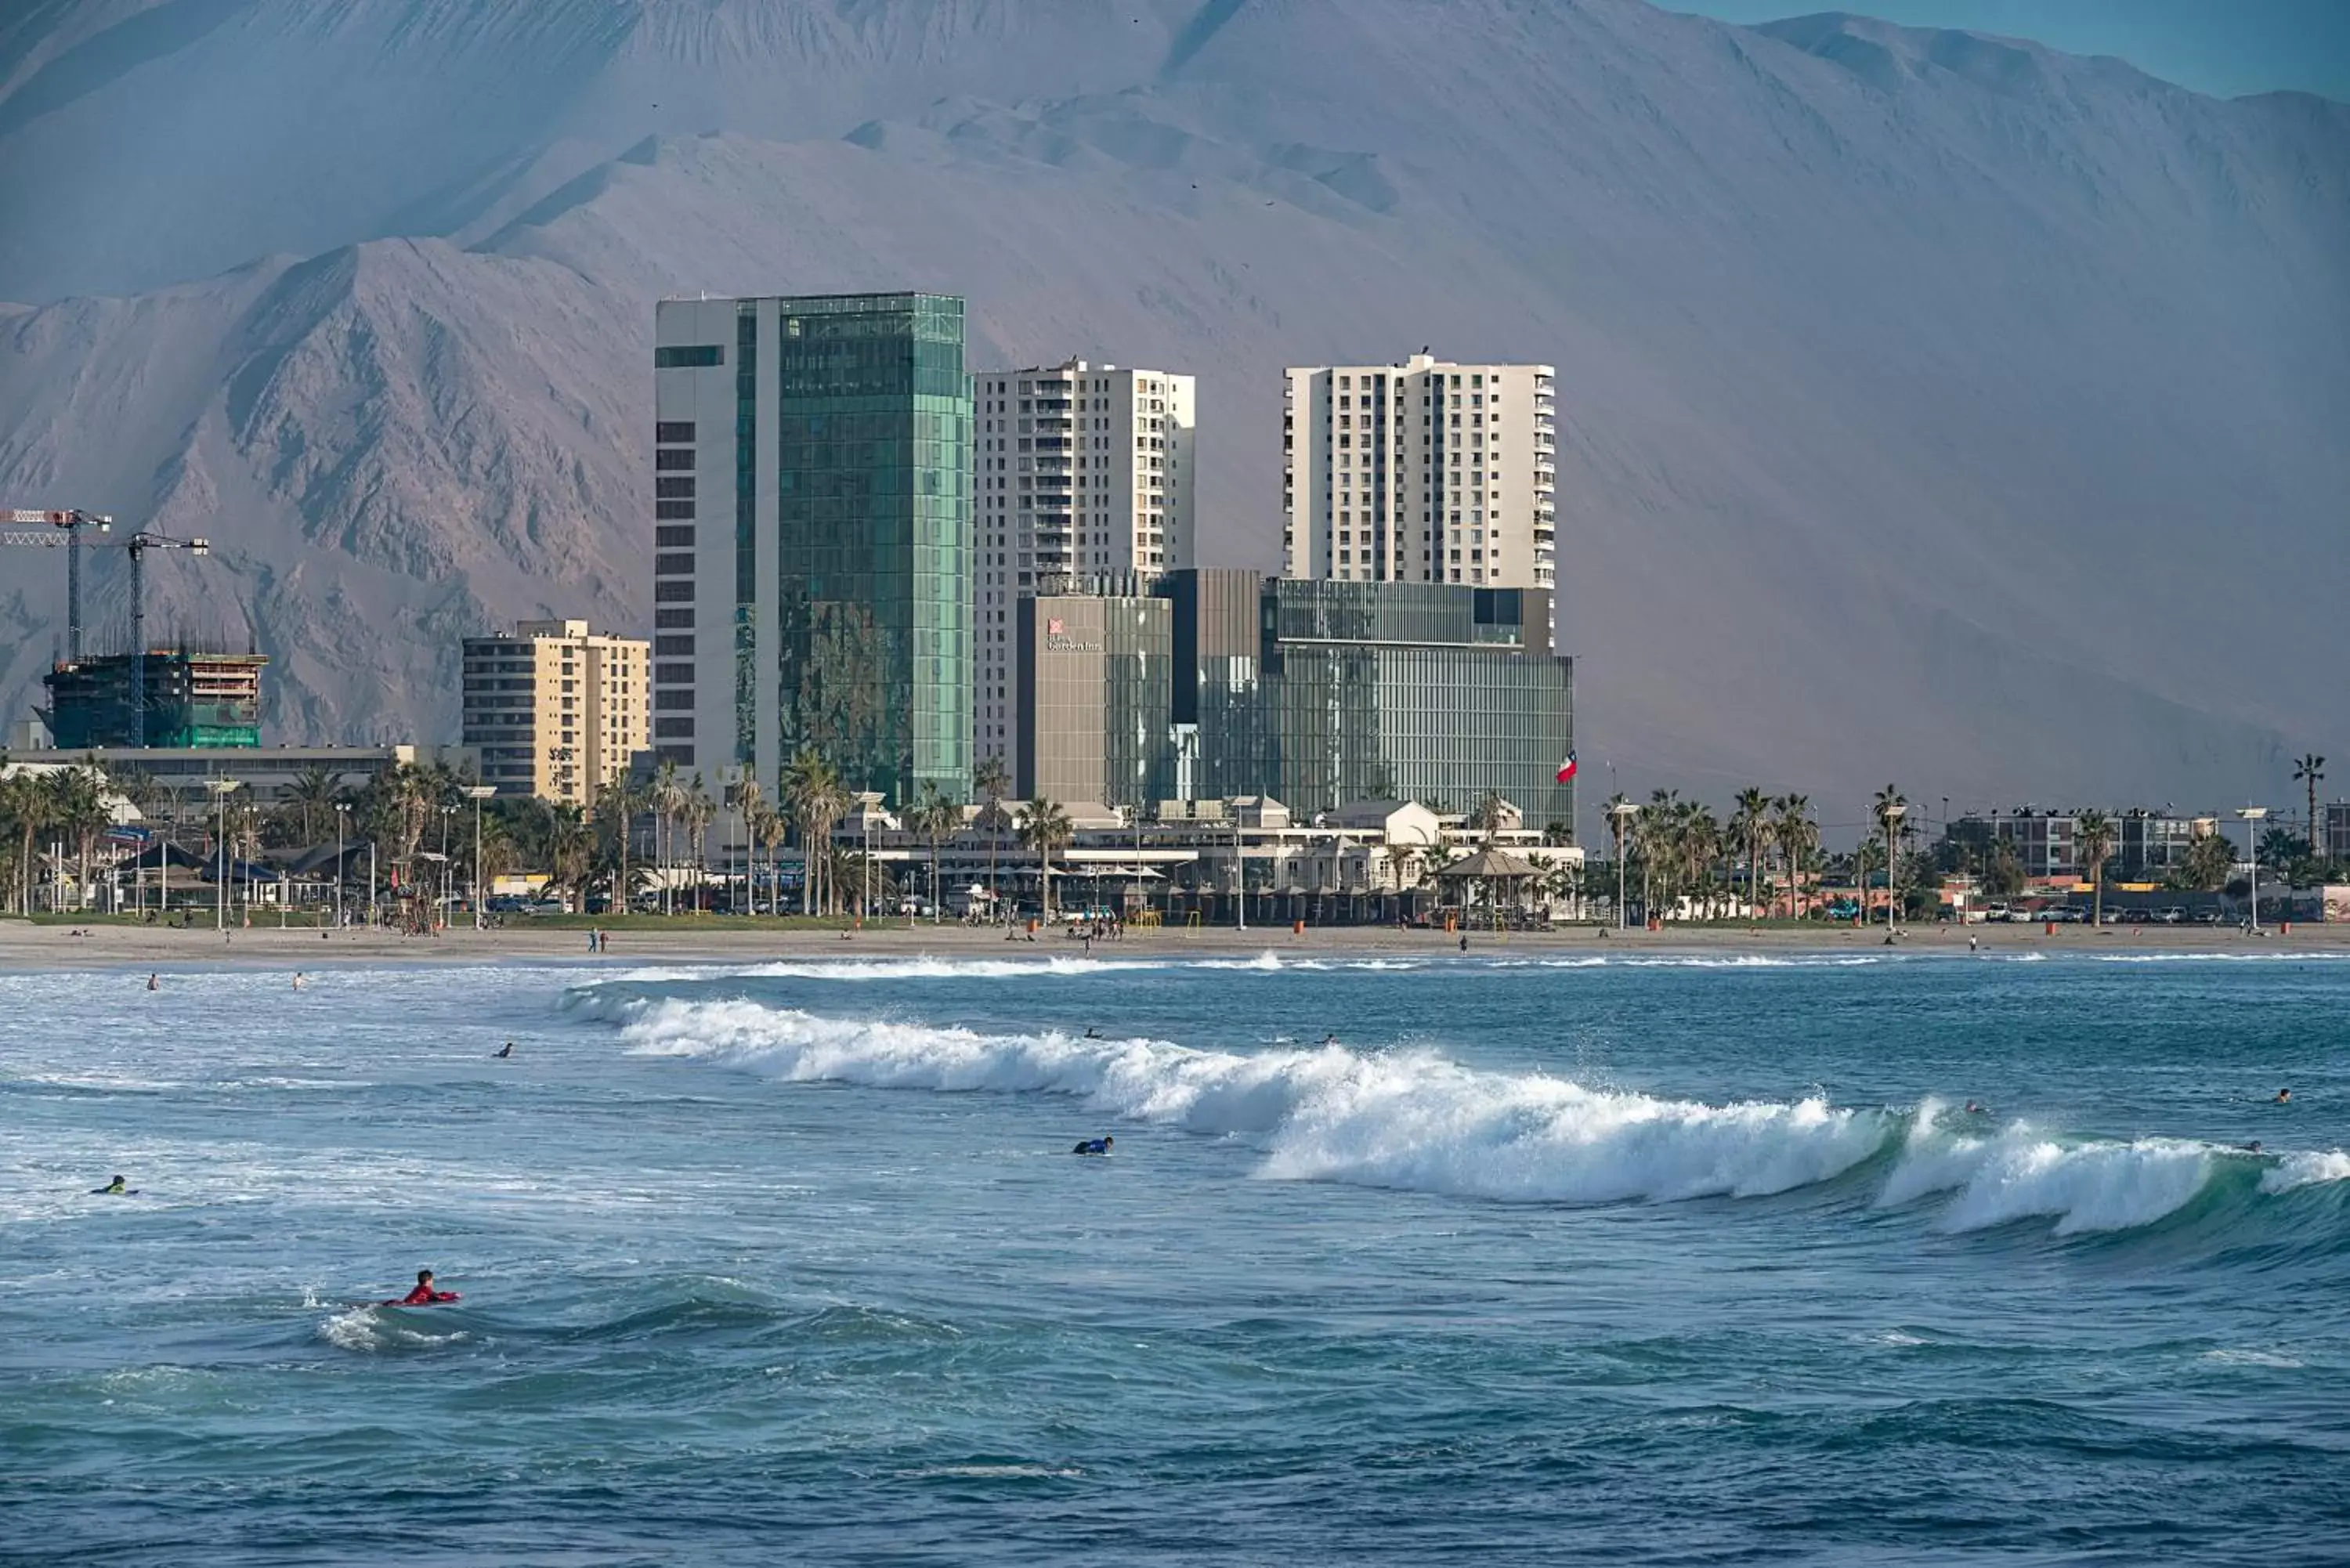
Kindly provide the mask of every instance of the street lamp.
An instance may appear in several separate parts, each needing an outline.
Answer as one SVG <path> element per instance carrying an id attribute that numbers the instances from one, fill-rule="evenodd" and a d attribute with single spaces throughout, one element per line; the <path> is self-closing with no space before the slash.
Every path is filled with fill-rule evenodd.
<path id="1" fill-rule="evenodd" d="M 477 931 L 484 929 L 484 883 L 482 861 L 483 802 L 497 794 L 494 786 L 476 784 L 463 786 L 463 793 L 475 804 L 474 852 L 472 869 L 473 925 Z"/>
<path id="2" fill-rule="evenodd" d="M 336 860 L 336 893 L 333 923 L 338 929 L 344 925 L 345 875 L 344 860 L 346 830 L 351 807 L 348 802 L 335 802 L 334 805 L 338 828 L 338 853 Z"/>
<path id="3" fill-rule="evenodd" d="M 438 807 L 442 818 L 442 831 L 441 850 L 442 886 L 440 902 L 435 911 L 435 918 L 432 924 L 437 929 L 445 924 L 447 903 L 452 892 L 452 872 L 448 854 L 448 840 L 452 819 L 458 807 L 452 803 L 444 803 Z"/>
<path id="4" fill-rule="evenodd" d="M 2252 935 L 2260 934 L 2257 879 L 2258 868 L 2255 837 L 2256 825 L 2267 816 L 2267 808 L 2249 805 L 2236 810 L 2236 815 L 2246 823 L 2247 858 L 2250 870 L 2250 895 L 2251 915 L 2249 929 Z"/>
<path id="5" fill-rule="evenodd" d="M 1896 923 L 1895 897 L 1895 867 L 1899 824 L 1906 814 L 1906 804 L 1893 803 L 1884 808 L 1886 842 L 1887 850 L 1886 875 L 1887 888 L 1887 932 L 1891 934 Z"/>
<path id="6" fill-rule="evenodd" d="M 1618 885 L 1616 912 L 1618 917 L 1619 930 L 1628 929 L 1628 913 L 1627 903 L 1625 846 L 1630 830 L 1630 819 L 1638 815 L 1641 808 L 1638 804 L 1619 799 L 1608 808 L 1608 814 L 1617 820 L 1616 854 Z"/>
<path id="7" fill-rule="evenodd" d="M 225 817 L 227 796 L 240 787 L 242 780 L 215 778 L 207 781 L 206 786 L 216 801 L 216 930 L 225 932 L 225 903 L 228 882 L 227 841 Z"/>
<path id="8" fill-rule="evenodd" d="M 1245 906 L 1246 892 L 1244 855 L 1239 800 L 1236 796 L 1232 803 L 1236 898 L 1236 929 L 1246 930 Z"/>

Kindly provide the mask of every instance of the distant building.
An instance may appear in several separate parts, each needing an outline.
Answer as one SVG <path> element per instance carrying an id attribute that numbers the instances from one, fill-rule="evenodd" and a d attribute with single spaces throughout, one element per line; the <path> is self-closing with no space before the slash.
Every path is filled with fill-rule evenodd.
<path id="1" fill-rule="evenodd" d="M 1170 602 L 1132 581 L 1101 593 L 1022 597 L 1015 607 L 1019 725 L 1014 771 L 1016 790 L 1024 798 L 1043 794 L 1057 802 L 1097 802 L 1137 810 L 1170 794 L 1173 761 L 1170 740 L 1173 670 Z"/>
<path id="2" fill-rule="evenodd" d="M 585 620 L 520 621 L 514 632 L 463 639 L 463 740 L 480 758 L 481 780 L 504 794 L 530 795 L 591 807 L 604 789 L 627 776 L 632 756 L 649 746 L 649 645 L 645 640 L 591 634 Z"/>
<path id="3" fill-rule="evenodd" d="M 94 764 L 120 784 L 140 776 L 154 788 L 156 799 L 146 808 L 148 815 L 201 816 L 207 809 L 209 782 L 235 779 L 237 803 L 267 808 L 285 802 L 306 775 L 323 773 L 334 789 L 355 794 L 393 766 L 440 763 L 461 776 L 473 776 L 479 761 L 469 747 L 397 744 L 378 746 L 311 746 L 250 748 L 56 748 L 11 753 L 11 761 L 37 767 Z"/>
<path id="4" fill-rule="evenodd" d="M 1284 572 L 1292 578 L 1437 583 L 1549 589 L 1555 583 L 1555 370 L 1549 365 L 1453 365 L 1423 352 L 1396 364 L 1289 368 L 1284 411 Z"/>
<path id="5" fill-rule="evenodd" d="M 260 745 L 260 675 L 268 659 L 263 655 L 193 651 L 184 649 L 99 657 L 57 665 L 43 677 L 50 705 L 38 712 L 57 748 L 134 747 L 249 748 Z"/>
<path id="6" fill-rule="evenodd" d="M 2325 804 L 2321 809 L 2325 857 L 2334 861 L 2350 863 L 2350 801 Z"/>
<path id="7" fill-rule="evenodd" d="M 2013 856 L 2026 879 L 2074 878 L 2086 874 L 2076 839 L 2080 810 L 2050 810 L 2026 805 L 2009 812 L 1970 813 L 1952 821 L 1947 834 L 1953 842 L 1985 855 L 1993 844 L 2004 845 Z M 2105 814 L 2114 831 L 2104 873 L 2114 880 L 2153 880 L 2185 866 L 2193 841 L 2219 830 L 2216 816 L 2185 816 L 2133 808 Z"/>
<path id="8" fill-rule="evenodd" d="M 1573 745 L 1573 661 L 1553 650 L 1547 593 L 1430 584 L 1270 580 L 1243 571 L 1197 570 L 1170 574 L 1150 590 L 1170 607 L 1164 619 L 1142 603 L 1139 584 L 1103 584 L 1114 591 L 1035 600 L 1020 623 L 1024 701 L 1035 703 L 1019 747 L 1024 791 L 1062 782 L 1072 796 L 1139 808 L 1163 787 L 1163 800 L 1273 796 L 1306 820 L 1363 800 L 1423 800 L 1461 814 L 1497 793 L 1539 826 L 1574 823 L 1574 786 L 1555 775 Z"/>
<path id="9" fill-rule="evenodd" d="M 849 790 L 881 792 L 901 806 L 927 784 L 959 800 L 969 794 L 972 735 L 972 392 L 963 365 L 964 308 L 960 297 L 927 294 L 662 300 L 654 318 L 653 751 L 716 791 L 748 773 L 774 797 L 784 764 L 804 746 L 826 757 Z"/>
<path id="10" fill-rule="evenodd" d="M 1066 591 L 1078 579 L 1107 574 L 1154 576 L 1192 566 L 1195 514 L 1194 379 L 1188 375 L 1070 360 L 1056 366 L 982 372 L 977 378 L 978 526 L 975 756 L 1012 760 L 1021 731 L 1016 629 L 1019 600 L 1029 595 Z"/>

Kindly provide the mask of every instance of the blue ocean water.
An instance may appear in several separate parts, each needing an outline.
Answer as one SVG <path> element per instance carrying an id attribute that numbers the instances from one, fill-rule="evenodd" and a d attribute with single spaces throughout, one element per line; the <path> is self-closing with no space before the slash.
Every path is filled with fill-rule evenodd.
<path id="1" fill-rule="evenodd" d="M 2322 1563 L 2350 1560 L 2350 962 L 2251 957 L 1617 959 L 1508 950 L 1461 958 L 1159 960 L 1132 945 L 1102 962 L 940 960 L 712 967 L 393 967 L 289 975 L 255 970 L 0 975 L 0 1560 L 118 1563 L 1349 1562 Z M 429 1264 L 463 1301 L 431 1311 L 368 1308 Z M 1077 1138 L 1107 1134 L 1111 1158 L 1072 1158 Z M 86 1195 L 120 1170 L 139 1197 Z"/>

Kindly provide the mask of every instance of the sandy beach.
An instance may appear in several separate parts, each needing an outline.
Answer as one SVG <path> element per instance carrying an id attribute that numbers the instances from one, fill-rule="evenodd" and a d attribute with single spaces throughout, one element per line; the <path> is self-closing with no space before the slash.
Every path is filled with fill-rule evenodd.
<path id="1" fill-rule="evenodd" d="M 1041 931 L 1035 941 L 1006 941 L 1001 930 L 946 925 L 876 924 L 844 938 L 840 931 L 763 926 L 627 929 L 608 932 L 607 950 L 591 961 L 586 930 L 514 924 L 487 932 L 459 927 L 434 937 L 407 937 L 393 931 L 239 929 L 228 932 L 99 924 L 77 936 L 72 927 L 0 919 L 0 971 L 239 965 L 314 968 L 353 963 L 465 963 L 527 959 L 574 959 L 585 961 L 740 961 L 788 954 L 803 958 L 926 954 L 1067 956 L 1086 951 L 1080 940 Z M 2231 927 L 2113 927 L 1997 925 L 1907 927 L 1896 945 L 1915 953 L 1964 953 L 1970 935 L 1986 952 L 2350 954 L 2350 925 L 2271 927 L 2255 938 Z M 1730 926 L 1680 927 L 1650 934 L 1573 926 L 1548 933 L 1470 933 L 1471 950 L 1704 954 L 1851 952 L 1883 949 L 1882 928 L 1752 929 Z M 1437 932 L 1358 926 L 1290 927 L 1135 929 L 1118 942 L 1095 942 L 1096 955 L 1260 952 L 1442 952 L 1457 950 L 1458 939 Z"/>

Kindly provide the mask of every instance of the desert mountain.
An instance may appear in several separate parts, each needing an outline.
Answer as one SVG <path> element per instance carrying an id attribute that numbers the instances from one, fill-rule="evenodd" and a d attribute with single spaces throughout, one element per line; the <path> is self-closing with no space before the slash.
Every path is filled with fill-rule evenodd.
<path id="1" fill-rule="evenodd" d="M 2282 792 L 2281 757 L 2350 729 L 2350 699 L 2322 649 L 2349 569 L 2350 108 L 2300 95 L 2209 99 L 2108 60 L 1832 16 L 1739 29 L 1621 0 L 1361 0 L 1312 6 L 1274 0 L 600 0 L 556 7 L 414 0 L 313 7 L 245 0 L 59 3 L 0 24 L 0 202 L 55 220 L 0 232 L 0 492 L 14 504 L 78 504 L 212 537 L 220 554 L 151 571 L 151 616 L 253 639 L 277 661 L 273 732 L 287 738 L 453 737 L 456 636 L 541 611 L 645 624 L 650 302 L 663 293 L 936 287 L 970 296 L 976 364 L 1078 355 L 1193 369 L 1201 379 L 1203 558 L 1271 566 L 1277 540 L 1279 367 L 1332 358 L 1540 358 L 1560 368 L 1562 637 L 1578 651 L 1586 776 L 1721 794 L 1746 781 L 1805 789 L 1842 809 L 1890 777 L 1918 797 L 2201 802 Z M 62 560 L 0 552 L 0 696 L 21 715 L 62 623 Z M 92 571 L 99 641 L 124 617 L 119 557 Z"/>

